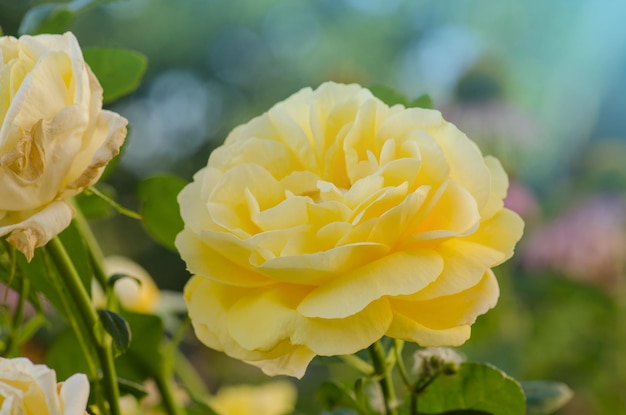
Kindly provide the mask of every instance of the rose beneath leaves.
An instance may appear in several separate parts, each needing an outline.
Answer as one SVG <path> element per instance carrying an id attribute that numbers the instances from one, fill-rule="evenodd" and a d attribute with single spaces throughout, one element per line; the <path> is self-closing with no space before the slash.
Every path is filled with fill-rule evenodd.
<path id="1" fill-rule="evenodd" d="M 74 212 L 66 200 L 97 181 L 106 165 L 118 152 L 125 138 L 127 121 L 117 114 L 102 109 L 102 89 L 97 79 L 85 63 L 76 38 L 70 32 L 63 35 L 22 36 L 18 39 L 6 36 L 0 38 L 0 236 L 10 234 L 7 240 L 31 259 L 35 248 L 43 245 L 69 225 Z"/>
<path id="2" fill-rule="evenodd" d="M 76 374 L 70 377 L 65 382 L 57 383 L 56 374 L 53 370 L 44 365 L 36 365 L 26 358 L 18 358 L 10 359 L 0 358 L 0 413 L 10 415 L 87 415 L 86 408 L 90 389 L 87 377 L 82 374 Z"/>
<path id="3" fill-rule="evenodd" d="M 196 334 L 205 345 L 262 368 L 265 373 L 302 376 L 313 356 L 351 354 L 386 336 L 430 346 L 455 346 L 467 341 L 474 319 L 495 305 L 500 291 L 491 268 L 510 258 L 524 226 L 518 215 L 502 206 L 509 180 L 497 159 L 483 156 L 477 146 L 437 111 L 399 106 L 388 107 L 361 86 L 325 83 L 316 90 L 304 89 L 232 132 L 178 197 L 185 226 L 175 242 L 193 277 L 186 286 L 185 297 Z"/>
<path id="4" fill-rule="evenodd" d="M 160 300 L 161 294 L 158 287 L 148 272 L 139 264 L 126 257 L 113 255 L 103 259 L 106 274 L 112 276 L 117 274 L 126 276 L 115 282 L 114 289 L 115 294 L 121 305 L 126 309 L 134 312 L 143 313 L 152 313 L 156 310 Z M 106 308 L 106 297 L 102 289 L 98 283 L 94 282 L 91 287 L 93 304 L 97 307 Z"/>
<path id="5" fill-rule="evenodd" d="M 220 388 L 217 394 L 207 399 L 209 405 L 218 415 L 281 415 L 292 413 L 296 402 L 297 394 L 296 388 L 292 383 L 285 381 L 276 381 L 257 386 L 247 385 L 228 386 Z"/>

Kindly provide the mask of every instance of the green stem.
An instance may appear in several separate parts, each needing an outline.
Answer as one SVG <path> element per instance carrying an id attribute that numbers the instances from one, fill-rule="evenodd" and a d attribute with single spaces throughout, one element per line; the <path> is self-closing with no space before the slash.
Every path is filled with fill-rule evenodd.
<path id="1" fill-rule="evenodd" d="M 82 212 L 73 199 L 71 202 L 75 212 L 74 222 L 79 232 L 86 244 L 87 250 L 89 255 L 89 259 L 93 267 L 94 275 L 96 279 L 108 298 L 110 289 L 108 282 L 108 276 L 103 266 L 103 262 L 104 256 L 97 241 Z"/>
<path id="2" fill-rule="evenodd" d="M 423 393 L 426 388 L 438 377 L 441 372 L 437 372 L 425 378 L 420 378 L 415 384 L 412 388 L 411 392 L 410 409 L 410 415 L 419 415 L 418 408 L 418 399 L 420 394 Z"/>
<path id="3" fill-rule="evenodd" d="M 162 403 L 166 411 L 170 415 L 184 415 L 181 408 L 179 407 L 175 398 L 171 387 L 171 383 L 167 374 L 165 370 L 162 370 L 154 379 L 162 399 Z"/>
<path id="4" fill-rule="evenodd" d="M 183 321 L 174 334 L 171 340 L 165 349 L 164 355 L 166 360 L 159 375 L 155 380 L 161 396 L 163 404 L 169 415 L 184 415 L 178 404 L 172 392 L 170 378 L 174 368 L 174 363 L 180 363 L 180 359 L 175 362 L 175 358 L 179 353 L 179 346 L 190 324 L 190 320 L 187 319 Z"/>
<path id="5" fill-rule="evenodd" d="M 396 362 L 398 367 L 398 371 L 403 381 L 407 387 L 411 388 L 411 382 L 407 371 L 402 358 L 402 351 L 404 343 L 402 340 L 394 339 L 393 347 L 396 358 Z"/>
<path id="6" fill-rule="evenodd" d="M 121 214 L 131 218 L 139 220 L 143 220 L 142 216 L 138 213 L 124 207 L 95 188 L 96 187 L 91 187 L 85 192 L 90 192 L 100 198 L 111 206 Z"/>
<path id="7" fill-rule="evenodd" d="M 67 291 L 64 287 L 61 281 L 56 278 L 50 278 L 52 285 L 58 297 L 63 310 L 63 314 L 66 316 L 69 326 L 76 335 L 78 344 L 83 353 L 89 372 L 87 376 L 95 381 L 94 388 L 94 394 L 96 398 L 96 402 L 99 409 L 102 414 L 106 414 L 106 406 L 102 397 L 101 391 L 102 387 L 101 383 L 97 381 L 99 377 L 96 363 L 92 354 L 93 350 L 90 346 L 86 337 L 90 327 L 85 326 L 83 321 L 79 321 L 74 310 L 71 306 Z M 51 255 L 48 247 L 45 247 L 42 253 L 47 267 L 50 269 L 53 265 L 49 263 L 51 259 Z"/>
<path id="8" fill-rule="evenodd" d="M 111 347 L 111 340 L 103 331 L 97 330 L 100 326 L 97 314 L 91 303 L 90 298 L 71 260 L 59 238 L 55 237 L 47 244 L 46 248 L 57 268 L 70 297 L 73 301 L 93 343 L 100 363 L 103 375 L 102 379 L 104 391 L 108 402 L 111 415 L 121 415 L 119 404 L 119 393 Z"/>
<path id="9" fill-rule="evenodd" d="M 411 393 L 410 398 L 410 415 L 419 415 L 418 408 L 418 401 L 417 397 L 418 397 L 416 393 Z"/>
<path id="10" fill-rule="evenodd" d="M 9 356 L 14 356 L 15 350 L 13 350 L 19 346 L 17 339 L 23 318 L 24 308 L 26 299 L 28 296 L 30 285 L 28 279 L 22 279 L 22 283 L 20 288 L 20 292 L 16 309 L 13 317 L 10 336 L 6 343 L 4 352 Z M 6 286 L 7 293 L 10 287 Z"/>
<path id="11" fill-rule="evenodd" d="M 109 277 L 104 266 L 104 255 L 96 238 L 84 215 L 77 204 L 72 201 L 75 212 L 74 223 L 85 242 L 90 261 L 95 277 L 105 294 L 106 302 L 106 308 L 116 312 L 119 307 L 117 299 L 113 292 L 113 287 L 108 283 Z"/>
<path id="12" fill-rule="evenodd" d="M 209 395 L 204 382 L 200 377 L 193 366 L 181 351 L 177 350 L 177 352 L 174 356 L 174 370 L 177 377 L 193 401 L 202 401 Z"/>
<path id="13" fill-rule="evenodd" d="M 365 361 L 354 355 L 340 355 L 339 357 L 345 362 L 362 373 L 366 375 L 370 376 L 375 373 L 374 367 Z"/>
<path id="14" fill-rule="evenodd" d="M 377 341 L 368 348 L 371 355 L 374 368 L 375 375 L 379 378 L 379 382 L 384 399 L 385 411 L 386 415 L 397 415 L 396 404 L 396 399 L 392 376 L 390 369 L 386 363 L 386 357 L 384 349 L 380 341 Z"/>

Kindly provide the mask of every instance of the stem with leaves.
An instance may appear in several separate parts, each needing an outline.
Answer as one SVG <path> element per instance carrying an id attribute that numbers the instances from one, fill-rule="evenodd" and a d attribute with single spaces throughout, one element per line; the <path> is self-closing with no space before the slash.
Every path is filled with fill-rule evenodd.
<path id="1" fill-rule="evenodd" d="M 91 303 L 90 298 L 80 278 L 76 269 L 59 238 L 55 237 L 46 245 L 46 250 L 54 262 L 63 283 L 70 297 L 77 309 L 80 317 L 88 331 L 87 336 L 94 345 L 102 372 L 102 382 L 105 395 L 109 405 L 110 415 L 121 415 L 119 404 L 119 392 L 113 359 L 111 339 L 102 328 L 97 314 Z"/>
<path id="2" fill-rule="evenodd" d="M 378 379 L 381 389 L 383 397 L 385 410 L 385 415 L 396 415 L 398 414 L 397 410 L 395 390 L 391 371 L 392 367 L 387 362 L 385 351 L 380 341 L 377 341 L 368 348 L 371 356 L 374 369 L 374 376 Z"/>

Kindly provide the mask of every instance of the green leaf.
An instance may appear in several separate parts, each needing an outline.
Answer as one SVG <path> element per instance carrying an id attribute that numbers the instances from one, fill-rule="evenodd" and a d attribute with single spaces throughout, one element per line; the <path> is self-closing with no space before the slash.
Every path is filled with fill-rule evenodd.
<path id="1" fill-rule="evenodd" d="M 144 225 L 147 231 L 154 239 L 165 247 L 176 252 L 174 241 L 177 234 L 183 229 L 184 225 L 180 213 L 180 209 L 177 200 L 177 196 L 186 184 L 182 179 L 174 176 L 157 176 L 145 180 L 138 185 L 138 195 L 142 202 L 141 211 Z"/>
<path id="2" fill-rule="evenodd" d="M 440 375 L 418 398 L 418 402 L 420 413 L 427 414 L 439 414 L 454 411 L 480 411 L 500 415 L 525 415 L 525 396 L 519 383 L 498 369 L 490 365 L 482 363 L 466 362 L 460 364 L 459 371 L 453 375 Z"/>
<path id="3" fill-rule="evenodd" d="M 386 104 L 390 106 L 400 104 L 408 108 L 416 108 L 433 109 L 434 107 L 432 99 L 428 94 L 424 94 L 411 101 L 404 95 L 392 88 L 382 85 L 376 85 L 369 88 L 372 93 Z"/>
<path id="4" fill-rule="evenodd" d="M 28 278 L 31 282 L 31 292 L 30 299 L 36 298 L 36 293 L 42 293 L 55 308 L 58 311 L 63 314 L 65 309 L 59 294 L 59 290 L 63 289 L 60 284 L 58 278 L 52 277 L 54 270 L 41 249 L 37 249 L 32 260 L 29 263 L 21 252 L 15 252 L 17 264 L 19 279 Z M 70 308 L 74 311 L 73 305 L 70 304 Z"/>
<path id="5" fill-rule="evenodd" d="M 423 94 L 409 103 L 408 107 L 416 108 L 433 109 L 434 105 L 431 97 L 427 94 Z"/>
<path id="6" fill-rule="evenodd" d="M 553 381 L 529 381 L 521 383 L 523 389 L 526 396 L 527 408 L 527 415 L 547 415 L 551 414 L 567 403 L 573 396 L 572 390 L 566 385 L 562 383 Z"/>
<path id="7" fill-rule="evenodd" d="M 50 3 L 39 5 L 29 9 L 23 18 L 18 29 L 18 35 L 28 34 L 32 35 L 44 33 L 60 34 L 65 32 L 73 21 L 75 17 L 75 13 L 65 4 L 61 3 Z"/>
<path id="8" fill-rule="evenodd" d="M 69 327 L 61 333 L 54 334 L 52 342 L 47 349 L 45 357 L 45 363 L 56 371 L 57 379 L 66 379 L 76 373 L 90 373 L 89 365 L 81 348 L 76 333 Z"/>
<path id="9" fill-rule="evenodd" d="M 139 85 L 147 67 L 147 58 L 143 54 L 133 51 L 115 48 L 102 48 L 84 48 L 83 55 L 85 59 L 98 79 L 103 88 L 103 103 L 109 103 L 134 91 Z"/>
<path id="10" fill-rule="evenodd" d="M 375 85 L 369 88 L 372 93 L 375 96 L 386 104 L 390 106 L 394 105 L 399 104 L 406 106 L 408 105 L 408 100 L 405 96 L 394 89 L 383 85 Z"/>
<path id="11" fill-rule="evenodd" d="M 128 324 L 133 335 L 127 352 L 115 360 L 118 376 L 140 383 L 147 379 L 156 376 L 164 370 L 163 347 L 164 330 L 161 319 L 155 315 L 135 313 L 125 311 L 121 313 Z"/>
<path id="12" fill-rule="evenodd" d="M 117 381 L 121 395 L 131 395 L 138 400 L 142 399 L 148 395 L 148 392 L 143 385 L 126 379 L 117 377 Z"/>
<path id="13" fill-rule="evenodd" d="M 18 29 L 18 34 L 35 34 L 48 33 L 57 34 L 64 33 L 78 15 L 88 10 L 101 4 L 108 3 L 117 0 L 75 0 L 68 3 L 49 3 L 36 6 L 29 9 L 23 18 Z"/>
<path id="14" fill-rule="evenodd" d="M 340 405 L 345 398 L 345 391 L 341 386 L 334 382 L 326 381 L 320 385 L 317 391 L 317 397 L 321 404 L 323 408 L 329 410 L 334 408 Z"/>
<path id="15" fill-rule="evenodd" d="M 68 6 L 71 9 L 76 13 L 83 12 L 102 4 L 114 2 L 119 0 L 74 0 L 69 3 Z"/>
<path id="16" fill-rule="evenodd" d="M 19 266 L 20 263 L 28 264 L 21 252 L 19 252 L 4 239 L 0 239 L 0 282 L 19 293 L 23 291 L 23 284 L 25 280 L 23 277 L 24 274 Z M 37 287 L 34 287 L 31 283 L 28 295 L 28 299 L 38 312 L 42 313 L 42 308 Z M 20 262 L 19 257 L 22 257 Z"/>
<path id="17" fill-rule="evenodd" d="M 112 337 L 114 347 L 117 355 L 121 355 L 127 350 L 130 345 L 132 336 L 129 325 L 125 319 L 118 314 L 106 309 L 99 309 L 98 314 L 101 322 L 104 328 Z"/>

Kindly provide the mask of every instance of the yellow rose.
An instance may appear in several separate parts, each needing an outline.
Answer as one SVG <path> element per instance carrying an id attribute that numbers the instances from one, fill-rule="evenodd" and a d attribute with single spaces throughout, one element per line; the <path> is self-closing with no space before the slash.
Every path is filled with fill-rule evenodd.
<path id="1" fill-rule="evenodd" d="M 102 88 L 84 60 L 76 38 L 70 32 L 63 35 L 22 36 L 18 39 L 7 36 L 0 38 L 0 236 L 10 234 L 7 240 L 31 259 L 35 248 L 43 245 L 69 225 L 74 211 L 64 200 L 76 194 L 97 181 L 106 165 L 118 152 L 125 138 L 127 121 L 117 114 L 102 109 Z"/>
<path id="2" fill-rule="evenodd" d="M 277 381 L 258 386 L 240 385 L 221 388 L 216 395 L 209 398 L 208 403 L 211 408 L 220 415 L 284 415 L 292 412 L 295 406 L 297 393 L 294 385 L 286 381 Z"/>
<path id="3" fill-rule="evenodd" d="M 18 358 L 10 359 L 0 358 L 0 413 L 8 415 L 80 415 L 87 414 L 86 409 L 90 389 L 87 377 L 83 374 L 76 374 L 68 378 L 65 382 L 57 383 L 56 374 L 53 370 L 44 365 L 36 365 L 26 358 Z"/>
<path id="4" fill-rule="evenodd" d="M 109 256 L 104 259 L 104 266 L 108 275 L 121 274 L 133 278 L 123 278 L 117 281 L 114 286 L 114 292 L 120 303 L 125 309 L 136 312 L 143 313 L 151 313 L 155 311 L 161 297 L 159 289 L 150 275 L 144 268 L 135 262 L 128 258 L 120 256 Z M 96 307 L 105 307 L 106 299 L 102 290 L 95 281 L 92 285 L 92 296 L 93 302 Z"/>
<path id="5" fill-rule="evenodd" d="M 250 122 L 235 129 L 178 197 L 185 226 L 175 242 L 193 277 L 184 290 L 195 333 L 204 344 L 262 368 L 268 374 L 286 374 L 301 377 L 313 356 L 351 354 L 386 336 L 416 342 L 423 346 L 454 346 L 467 340 L 476 317 L 494 306 L 500 291 L 491 268 L 509 258 L 522 233 L 523 223 L 519 216 L 502 206 L 509 180 L 496 158 L 483 156 L 477 146 L 437 111 L 399 106 L 388 107 L 361 86 L 325 83 L 316 90 L 304 89 Z"/>

